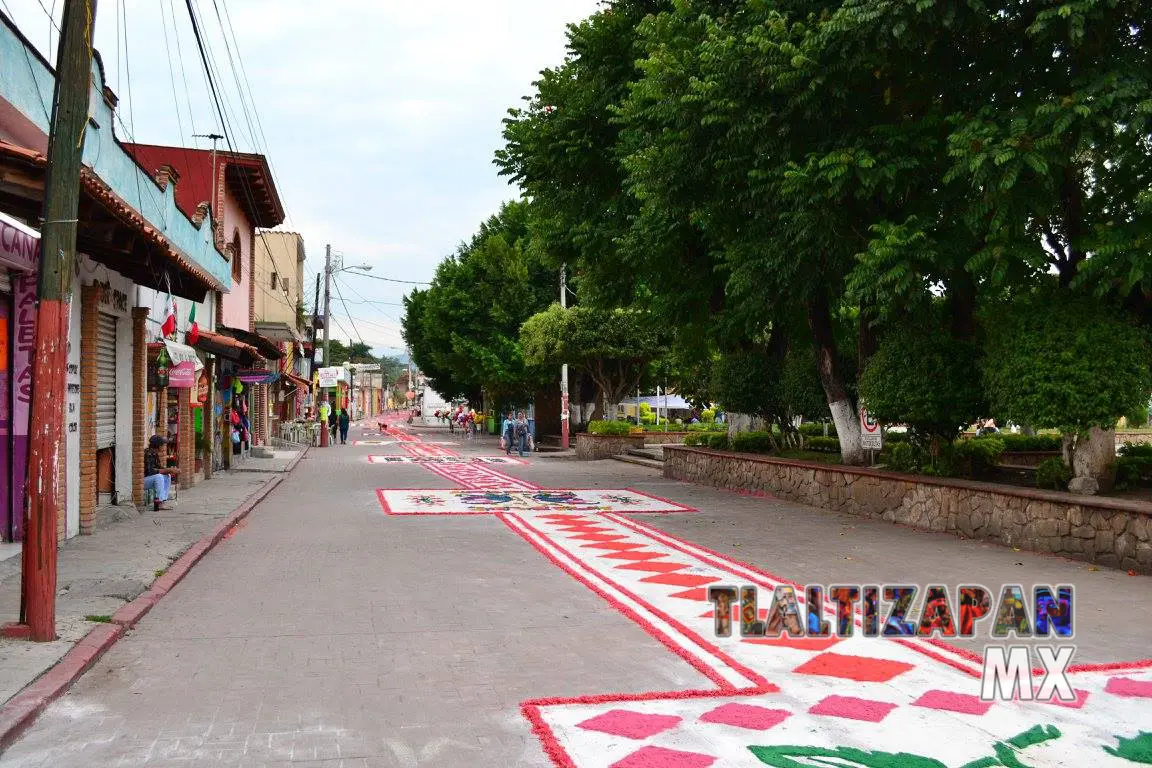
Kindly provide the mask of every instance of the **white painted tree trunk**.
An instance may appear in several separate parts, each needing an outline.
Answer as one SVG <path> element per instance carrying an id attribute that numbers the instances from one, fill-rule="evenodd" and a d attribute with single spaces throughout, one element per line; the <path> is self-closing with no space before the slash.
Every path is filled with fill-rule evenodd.
<path id="1" fill-rule="evenodd" d="M 762 419 L 747 414 L 735 413 L 727 413 L 726 416 L 728 427 L 728 434 L 730 439 L 738 433 L 742 431 L 755 431 L 764 430 L 768 428 Z"/>
<path id="2" fill-rule="evenodd" d="M 846 464 L 853 465 L 862 465 L 865 460 L 865 453 L 860 443 L 861 437 L 859 419 L 849 400 L 841 400 L 833 403 L 829 406 L 841 448 L 842 461 Z"/>
<path id="3" fill-rule="evenodd" d="M 1115 443 L 1115 431 L 1093 427 L 1086 435 L 1064 434 L 1062 450 L 1065 462 L 1072 469 L 1073 477 L 1069 484 L 1069 491 L 1080 494 L 1092 495 L 1098 492 L 1110 490 L 1114 481 Z"/>

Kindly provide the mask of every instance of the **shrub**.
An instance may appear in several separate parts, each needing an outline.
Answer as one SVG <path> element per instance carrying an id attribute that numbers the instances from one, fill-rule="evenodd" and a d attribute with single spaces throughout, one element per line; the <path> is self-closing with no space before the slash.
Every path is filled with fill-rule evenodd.
<path id="1" fill-rule="evenodd" d="M 772 453 L 774 442 L 771 433 L 766 431 L 738 432 L 731 440 L 731 447 L 733 451 L 752 453 Z"/>
<path id="2" fill-rule="evenodd" d="M 978 476 L 986 474 L 991 468 L 998 464 L 1004 451 L 1004 442 L 996 437 L 985 437 L 976 439 L 956 441 L 952 454 L 955 472 L 968 476 Z"/>
<path id="3" fill-rule="evenodd" d="M 650 404 L 644 402 L 639 403 L 639 412 L 641 417 L 653 414 L 653 410 Z"/>
<path id="4" fill-rule="evenodd" d="M 727 433 L 709 433 L 703 436 L 707 442 L 707 446 L 715 450 L 728 450 L 730 446 Z"/>
<path id="5" fill-rule="evenodd" d="M 684 445 L 689 446 L 699 446 L 704 445 L 704 442 L 707 437 L 706 433 L 698 432 L 690 432 L 684 436 Z"/>
<path id="6" fill-rule="evenodd" d="M 1144 483 L 1152 478 L 1152 455 L 1132 455 L 1119 457 L 1116 461 L 1116 488 L 1121 490 L 1135 487 Z"/>
<path id="7" fill-rule="evenodd" d="M 727 426 L 723 424 L 707 423 L 700 422 L 695 424 L 689 424 L 685 426 L 685 431 L 700 431 L 704 432 L 721 431 L 727 432 Z"/>
<path id="8" fill-rule="evenodd" d="M 654 425 L 656 421 L 656 417 L 655 413 L 650 412 L 646 413 L 641 413 L 641 423 L 647 425 Z"/>
<path id="9" fill-rule="evenodd" d="M 588 433 L 595 435 L 626 435 L 631 434 L 631 425 L 623 421 L 609 421 L 597 420 L 589 422 L 588 427 Z"/>
<path id="10" fill-rule="evenodd" d="M 841 449 L 840 442 L 837 438 L 812 437 L 807 439 L 805 447 L 809 450 L 818 452 L 839 453 Z"/>
<path id="11" fill-rule="evenodd" d="M 913 473 L 918 470 L 920 462 L 919 452 L 913 445 L 907 442 L 902 442 L 893 445 L 887 452 L 886 459 L 886 467 L 892 471 Z"/>
<path id="12" fill-rule="evenodd" d="M 908 432 L 886 432 L 883 436 L 883 440 L 885 444 L 909 443 Z"/>
<path id="13" fill-rule="evenodd" d="M 1118 452 L 1121 457 L 1145 457 L 1152 458 L 1152 444 L 1126 443 L 1121 446 Z"/>
<path id="14" fill-rule="evenodd" d="M 714 409 L 707 409 L 701 412 L 701 421 L 704 423 L 711 423 L 715 422 L 715 416 L 716 414 Z"/>
<path id="15" fill-rule="evenodd" d="M 824 424 L 819 422 L 804 422 L 799 427 L 799 432 L 806 437 L 824 437 Z M 831 438 L 837 437 L 837 433 L 834 424 L 829 423 L 827 436 Z"/>
<path id="16" fill-rule="evenodd" d="M 1072 475 L 1070 468 L 1066 466 L 1061 458 L 1054 457 L 1041 462 L 1036 469 L 1036 487 L 1056 490 L 1066 490 Z"/>
<path id="17" fill-rule="evenodd" d="M 1010 452 L 1047 451 L 1060 450 L 1062 445 L 1062 436 L 1053 434 L 1037 435 L 1030 436 L 1010 433 L 1000 433 L 995 436 L 1004 443 L 1005 450 Z"/>

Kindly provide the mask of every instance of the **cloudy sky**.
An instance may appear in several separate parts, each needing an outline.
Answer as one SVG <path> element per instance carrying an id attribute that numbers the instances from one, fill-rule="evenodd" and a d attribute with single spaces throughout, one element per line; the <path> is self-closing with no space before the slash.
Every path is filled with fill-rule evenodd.
<path id="1" fill-rule="evenodd" d="M 325 243 L 343 255 L 345 265 L 372 264 L 372 275 L 410 281 L 429 281 L 436 263 L 517 191 L 496 174 L 491 157 L 501 141 L 501 118 L 527 94 L 539 71 L 563 59 L 565 26 L 595 11 L 596 0 L 441 0 L 423 3 L 394 0 L 193 0 L 227 104 L 227 129 L 237 150 L 266 152 L 289 217 L 282 228 L 300 232 L 307 246 L 306 284 L 311 285 L 323 264 Z M 98 0 L 96 40 L 110 85 L 120 98 L 122 119 L 136 142 L 210 147 L 212 143 L 191 134 L 221 133 L 184 0 Z M 343 274 L 339 280 L 348 311 L 333 296 L 334 337 L 361 337 L 380 351 L 404 348 L 399 331 L 400 299 L 411 286 Z M 63 0 L 0 0 L 0 7 L 53 62 L 57 40 L 49 12 L 59 21 Z"/>

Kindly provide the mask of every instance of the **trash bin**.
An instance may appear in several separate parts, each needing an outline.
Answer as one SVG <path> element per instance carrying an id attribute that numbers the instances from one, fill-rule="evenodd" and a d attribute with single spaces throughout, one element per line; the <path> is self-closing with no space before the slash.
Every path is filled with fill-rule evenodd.
<path id="1" fill-rule="evenodd" d="M 491 435 L 496 433 L 496 421 L 495 416 L 490 416 L 486 420 L 486 424 L 487 434 Z"/>

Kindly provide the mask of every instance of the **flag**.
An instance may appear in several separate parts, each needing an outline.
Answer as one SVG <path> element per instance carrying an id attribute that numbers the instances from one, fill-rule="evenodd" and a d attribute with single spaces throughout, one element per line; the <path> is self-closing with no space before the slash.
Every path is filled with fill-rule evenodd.
<path id="1" fill-rule="evenodd" d="M 177 326 L 176 307 L 174 299 L 170 294 L 166 300 L 165 313 L 165 318 L 161 327 L 162 338 L 169 338 L 175 331 Z"/>
<path id="2" fill-rule="evenodd" d="M 188 320 L 188 330 L 186 334 L 186 341 L 188 345 L 195 345 L 198 339 L 199 335 L 198 325 L 196 321 L 196 304 L 192 303 Z"/>

